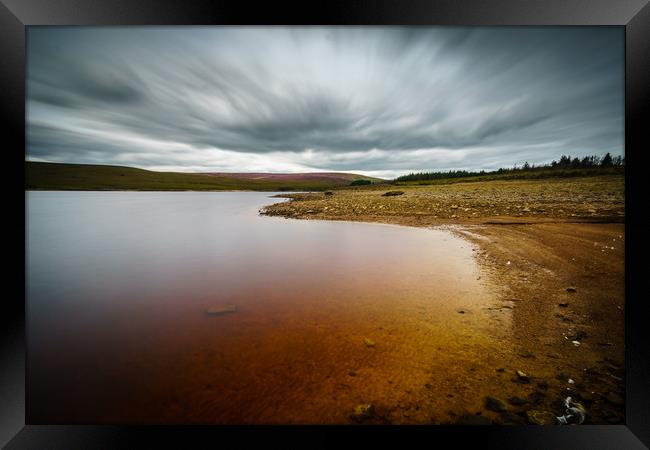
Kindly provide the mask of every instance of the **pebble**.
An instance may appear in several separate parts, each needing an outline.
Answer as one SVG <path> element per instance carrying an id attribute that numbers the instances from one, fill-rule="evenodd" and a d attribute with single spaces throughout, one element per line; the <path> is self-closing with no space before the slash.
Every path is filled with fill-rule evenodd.
<path id="1" fill-rule="evenodd" d="M 364 344 L 368 347 L 375 347 L 376 343 L 376 342 L 368 338 L 364 338 Z"/>

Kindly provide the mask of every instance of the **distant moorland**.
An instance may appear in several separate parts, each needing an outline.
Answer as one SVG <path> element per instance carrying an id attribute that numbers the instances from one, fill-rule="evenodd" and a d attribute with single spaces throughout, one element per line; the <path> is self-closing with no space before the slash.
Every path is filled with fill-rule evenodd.
<path id="1" fill-rule="evenodd" d="M 321 191 L 342 186 L 348 186 L 356 180 L 368 180 L 374 183 L 385 181 L 380 179 L 349 173 L 331 173 L 266 174 L 254 173 L 195 173 L 159 172 L 120 166 L 50 163 L 26 161 L 26 190 L 143 190 L 147 191 L 190 190 L 215 191 L 224 190 L 269 191 Z"/>

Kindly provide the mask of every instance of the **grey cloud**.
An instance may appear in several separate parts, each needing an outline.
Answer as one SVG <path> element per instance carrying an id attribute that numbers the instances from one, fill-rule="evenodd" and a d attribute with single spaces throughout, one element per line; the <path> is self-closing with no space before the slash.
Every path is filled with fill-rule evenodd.
<path id="1" fill-rule="evenodd" d="M 214 153 L 231 159 L 223 167 L 241 159 L 276 170 L 283 167 L 273 159 L 280 153 L 288 170 L 404 171 L 449 168 L 494 168 L 495 164 L 548 161 L 562 154 L 623 153 L 623 32 L 616 28 L 499 28 L 371 27 L 249 27 L 106 28 L 33 28 L 28 36 L 28 157 L 54 161 L 111 163 L 129 161 L 145 167 L 215 167 Z M 437 159 L 435 151 L 418 160 L 417 150 L 443 149 L 446 160 Z M 175 151 L 156 149 L 156 143 L 175 145 Z"/>

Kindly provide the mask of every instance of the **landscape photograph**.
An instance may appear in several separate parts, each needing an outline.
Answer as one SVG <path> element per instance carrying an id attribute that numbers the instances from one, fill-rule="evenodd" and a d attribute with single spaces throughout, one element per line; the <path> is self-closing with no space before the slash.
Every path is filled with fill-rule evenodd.
<path id="1" fill-rule="evenodd" d="M 26 416 L 30 424 L 231 425 L 515 425 L 568 426 L 625 424 L 625 245 L 624 32 L 622 27 L 214 26 L 94 27 L 28 26 L 26 37 L 25 253 L 27 342 Z"/>

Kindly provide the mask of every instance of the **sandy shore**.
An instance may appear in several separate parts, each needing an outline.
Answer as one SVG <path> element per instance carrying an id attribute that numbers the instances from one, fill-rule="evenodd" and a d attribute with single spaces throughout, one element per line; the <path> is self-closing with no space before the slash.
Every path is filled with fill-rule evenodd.
<path id="1" fill-rule="evenodd" d="M 604 177 L 532 181 L 500 181 L 413 186 L 383 186 L 367 188 L 334 190 L 331 194 L 286 194 L 293 200 L 268 206 L 260 213 L 291 218 L 378 222 L 421 227 L 444 227 L 476 244 L 475 256 L 485 277 L 500 293 L 505 308 L 512 310 L 513 333 L 519 346 L 520 365 L 539 380 L 524 410 L 557 412 L 563 410 L 562 401 L 569 395 L 583 403 L 587 411 L 587 423 L 624 423 L 624 179 L 618 176 Z M 388 191 L 402 191 L 399 195 L 383 196 Z M 501 422 L 509 423 L 506 416 Z"/>

